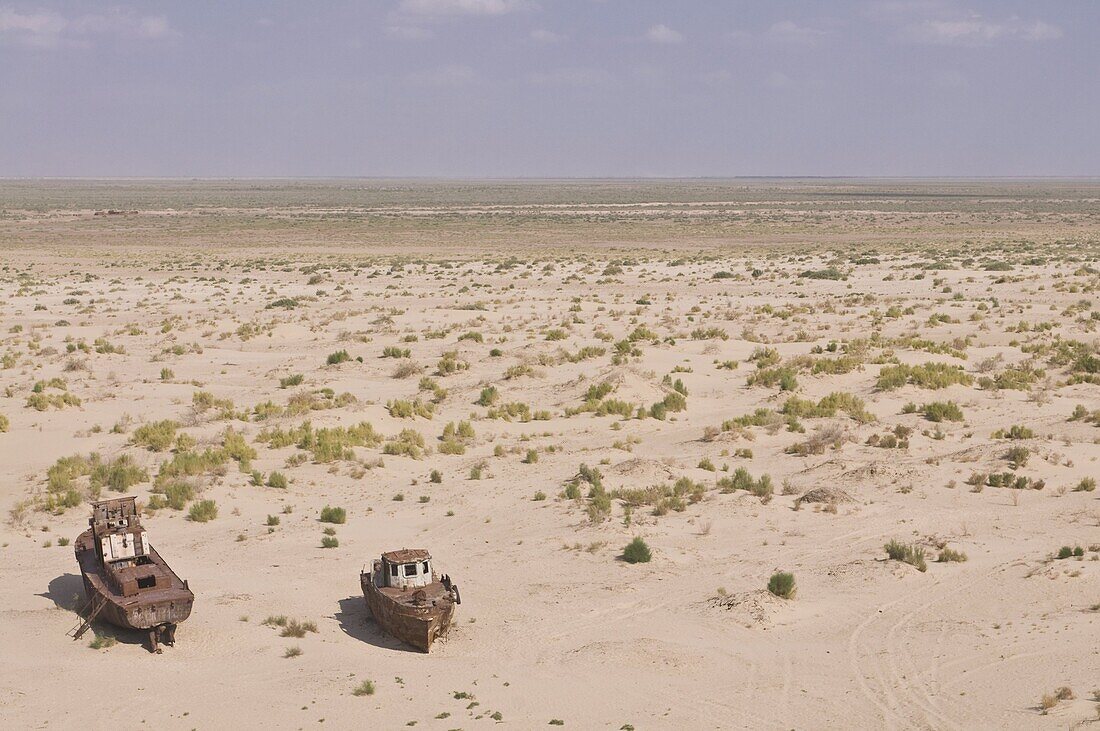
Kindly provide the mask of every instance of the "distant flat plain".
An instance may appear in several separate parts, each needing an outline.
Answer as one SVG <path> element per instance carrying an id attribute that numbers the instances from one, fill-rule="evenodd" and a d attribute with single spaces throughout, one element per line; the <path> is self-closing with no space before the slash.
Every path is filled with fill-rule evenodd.
<path id="1" fill-rule="evenodd" d="M 468 181 L 341 180 L 0 180 L 0 643 L 0 722 L 13 728 L 429 728 L 636 728 L 1088 728 L 1100 708 L 1100 347 L 1100 180 L 820 179 Z M 175 647 L 153 657 L 132 636 L 100 626 L 78 643 L 66 636 L 84 600 L 70 542 L 86 525 L 90 498 L 136 493 L 152 543 L 197 593 Z M 357 573 L 382 551 L 426 547 L 463 590 L 455 629 L 426 656 L 400 648 L 368 620 Z M 640 536 L 652 550 L 650 563 L 623 561 L 623 546 Z M 785 599 L 766 589 L 774 573 L 792 572 L 797 591 Z M 301 637 L 283 636 L 278 617 L 316 624 Z M 346 508 L 346 524 L 320 522 L 325 506 Z"/>

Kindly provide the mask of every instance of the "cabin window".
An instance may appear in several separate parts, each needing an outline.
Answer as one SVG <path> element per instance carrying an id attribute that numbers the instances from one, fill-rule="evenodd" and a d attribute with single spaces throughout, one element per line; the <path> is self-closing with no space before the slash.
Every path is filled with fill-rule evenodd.
<path id="1" fill-rule="evenodd" d="M 155 587 L 156 583 L 156 578 L 152 575 L 137 578 L 137 585 L 139 589 L 147 589 Z"/>
<path id="2" fill-rule="evenodd" d="M 390 567 L 390 575 L 393 577 L 398 577 L 399 573 L 398 572 L 398 565 L 392 564 Z"/>
<path id="3" fill-rule="evenodd" d="M 414 563 L 410 564 L 406 564 L 404 567 L 404 573 L 406 577 L 413 577 L 417 575 L 417 564 Z"/>
<path id="4" fill-rule="evenodd" d="M 428 562 L 426 561 L 424 562 L 423 563 L 423 573 L 426 575 L 430 573 L 429 566 Z"/>

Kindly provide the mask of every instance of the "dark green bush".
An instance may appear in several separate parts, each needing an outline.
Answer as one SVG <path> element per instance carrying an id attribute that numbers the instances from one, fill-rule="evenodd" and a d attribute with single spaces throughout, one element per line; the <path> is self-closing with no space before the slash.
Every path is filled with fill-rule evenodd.
<path id="1" fill-rule="evenodd" d="M 652 557 L 650 549 L 644 540 L 640 537 L 636 537 L 623 549 L 623 559 L 627 562 L 632 564 L 649 562 Z"/>
<path id="2" fill-rule="evenodd" d="M 767 585 L 768 591 L 777 596 L 786 599 L 792 599 L 796 591 L 795 578 L 792 573 L 784 572 L 777 572 L 770 577 Z"/>

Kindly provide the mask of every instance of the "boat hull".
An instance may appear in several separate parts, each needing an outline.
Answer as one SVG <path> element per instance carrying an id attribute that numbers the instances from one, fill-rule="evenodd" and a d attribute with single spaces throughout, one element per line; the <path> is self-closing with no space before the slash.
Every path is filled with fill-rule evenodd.
<path id="1" fill-rule="evenodd" d="M 177 577 L 153 549 L 149 549 L 151 559 L 171 575 L 170 586 L 141 592 L 131 596 L 124 596 L 112 589 L 105 575 L 105 571 L 95 552 L 90 531 L 86 531 L 76 541 L 76 557 L 81 570 L 86 595 L 90 604 L 90 611 L 95 613 L 95 618 L 124 629 L 147 631 L 162 627 L 170 627 L 186 620 L 190 615 L 194 599 L 194 595 L 185 583 Z"/>
<path id="2" fill-rule="evenodd" d="M 416 606 L 397 601 L 388 596 L 375 585 L 370 573 L 364 572 L 361 576 L 361 582 L 367 606 L 372 616 L 384 631 L 398 639 L 426 653 L 437 638 L 445 634 L 450 627 L 455 611 L 455 602 L 448 596 L 431 604 Z"/>

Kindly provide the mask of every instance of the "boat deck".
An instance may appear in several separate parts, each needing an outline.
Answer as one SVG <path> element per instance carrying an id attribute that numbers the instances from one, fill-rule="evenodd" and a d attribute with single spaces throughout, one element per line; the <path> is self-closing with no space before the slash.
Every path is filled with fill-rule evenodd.
<path id="1" fill-rule="evenodd" d="M 76 555 L 84 576 L 93 591 L 108 600 L 126 614 L 139 608 L 178 605 L 186 605 L 186 611 L 181 608 L 178 612 L 185 618 L 189 612 L 193 594 L 183 581 L 171 570 L 152 546 L 148 550 L 148 562 L 121 568 L 105 565 L 99 561 L 94 548 L 90 532 L 84 532 L 75 543 Z M 149 582 L 152 586 L 143 586 Z"/>
<path id="2" fill-rule="evenodd" d="M 378 591 L 387 598 L 397 603 L 410 607 L 431 606 L 436 602 L 451 595 L 440 582 L 433 582 L 421 588 L 403 590 L 390 587 L 378 587 Z"/>

